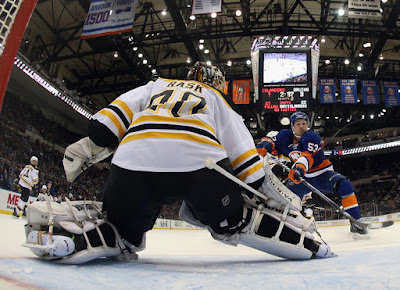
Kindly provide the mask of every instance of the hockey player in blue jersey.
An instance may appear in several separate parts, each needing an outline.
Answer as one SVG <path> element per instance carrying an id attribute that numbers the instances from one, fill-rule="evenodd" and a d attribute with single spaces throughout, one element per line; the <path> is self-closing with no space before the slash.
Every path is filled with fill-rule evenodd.
<path id="1" fill-rule="evenodd" d="M 310 123 L 307 114 L 300 112 L 296 112 L 291 115 L 290 120 L 291 129 L 285 129 L 280 131 L 274 140 L 265 138 L 256 146 L 259 154 L 267 151 L 277 156 L 282 155 L 287 157 L 294 162 L 288 176 L 290 180 L 286 185 L 301 198 L 311 190 L 300 182 L 299 177 L 303 177 L 308 182 L 319 190 L 333 194 L 338 194 L 342 199 L 343 209 L 356 219 L 360 219 L 360 211 L 355 193 L 352 184 L 342 175 L 334 171 L 332 163 L 324 156 L 323 150 L 321 150 L 321 140 L 320 136 L 309 128 Z M 351 223 L 351 232 L 363 235 L 364 239 L 368 237 L 367 229 L 362 229 Z"/>

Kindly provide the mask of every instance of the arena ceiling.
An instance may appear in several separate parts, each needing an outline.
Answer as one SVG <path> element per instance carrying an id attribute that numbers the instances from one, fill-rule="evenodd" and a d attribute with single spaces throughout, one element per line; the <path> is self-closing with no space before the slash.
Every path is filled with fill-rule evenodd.
<path id="1" fill-rule="evenodd" d="M 90 4 L 90 0 L 39 0 L 32 16 L 20 47 L 20 52 L 35 65 L 43 70 L 58 83 L 64 85 L 78 96 L 82 102 L 94 110 L 105 106 L 123 92 L 143 84 L 155 77 L 178 78 L 185 78 L 189 68 L 196 60 L 208 60 L 225 72 L 227 80 L 238 79 L 252 79 L 251 66 L 245 62 L 250 59 L 250 45 L 256 37 L 268 35 L 312 35 L 320 40 L 321 51 L 319 69 L 319 76 L 342 78 L 355 77 L 359 79 L 375 77 L 379 79 L 400 80 L 400 31 L 399 26 L 400 0 L 389 0 L 382 4 L 382 20 L 354 19 L 338 15 L 338 9 L 347 7 L 348 0 L 265 0 L 223 1 L 222 10 L 215 19 L 207 15 L 197 15 L 195 20 L 190 20 L 192 0 L 161 0 L 151 1 L 139 0 L 132 32 L 82 40 L 80 37 Z M 336 115 L 344 119 L 357 114 L 378 114 L 382 108 L 375 108 L 355 105 L 350 109 L 337 104 L 327 108 L 320 105 L 315 107 L 316 115 L 331 116 L 333 121 Z M 393 115 L 385 121 L 389 127 L 394 124 L 389 121 L 400 120 L 399 110 L 393 110 Z M 252 106 L 244 106 L 245 117 L 254 116 L 257 109 Z M 200 40 L 204 40 L 203 49 L 199 48 Z M 365 42 L 371 42 L 371 47 L 364 47 Z M 363 70 L 357 71 L 358 64 L 362 64 Z M 344 64 L 345 59 L 351 60 L 349 65 Z M 237 17 L 236 10 L 241 10 L 241 15 Z M 338 122 L 334 129 L 341 126 Z M 324 63 L 329 58 L 330 64 Z M 233 65 L 228 66 L 229 59 Z"/>

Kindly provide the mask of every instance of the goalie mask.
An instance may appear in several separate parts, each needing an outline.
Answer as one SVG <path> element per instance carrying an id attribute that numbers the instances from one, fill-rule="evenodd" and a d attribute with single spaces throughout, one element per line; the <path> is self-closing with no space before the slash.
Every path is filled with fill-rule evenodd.
<path id="1" fill-rule="evenodd" d="M 226 83 L 225 78 L 221 71 L 215 66 L 207 65 L 206 63 L 202 62 L 196 62 L 194 66 L 188 73 L 187 79 L 189 80 L 193 80 L 201 82 L 213 87 L 214 88 L 222 91 L 224 88 Z"/>

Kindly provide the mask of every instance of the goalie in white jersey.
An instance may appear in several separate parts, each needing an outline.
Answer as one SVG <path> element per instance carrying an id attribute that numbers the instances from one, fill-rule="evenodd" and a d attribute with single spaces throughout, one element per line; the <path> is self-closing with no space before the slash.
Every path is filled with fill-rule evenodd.
<path id="1" fill-rule="evenodd" d="M 113 153 L 116 147 L 104 193 L 103 210 L 106 220 L 99 223 L 102 234 L 97 240 L 119 249 L 126 254 L 126 248 L 132 254 L 145 248 L 145 233 L 152 229 L 162 205 L 179 200 L 184 200 L 180 213 L 183 219 L 193 224 L 207 227 L 215 239 L 233 245 L 240 243 L 272 254 L 291 259 L 308 259 L 312 257 L 331 257 L 332 253 L 327 245 L 315 241 L 312 233 L 315 229 L 310 221 L 295 212 L 296 206 L 281 197 L 279 192 L 285 191 L 287 187 L 277 188 L 266 174 L 262 161 L 257 153 L 253 139 L 239 115 L 229 106 L 224 96 L 219 90 L 225 86 L 225 79 L 218 68 L 197 62 L 188 75 L 188 80 L 159 79 L 125 93 L 95 115 L 89 124 L 89 136 L 69 146 L 66 150 L 63 161 L 68 181 L 73 181 L 83 170 Z M 117 255 L 101 249 L 96 255 L 88 244 L 97 235 L 94 227 L 82 228 L 84 238 L 78 239 L 75 226 L 68 226 L 64 223 L 57 228 L 76 233 L 73 240 L 67 241 L 79 254 L 48 254 L 70 263 L 80 263 L 102 256 Z M 253 188 L 260 190 L 274 202 L 261 201 L 248 191 L 243 196 L 240 186 L 216 171 L 206 168 L 203 161 L 210 156 L 220 166 Z M 36 239 L 37 234 L 32 231 L 27 240 Z M 286 208 L 282 212 L 276 207 Z M 87 215 L 92 222 L 93 216 Z"/>

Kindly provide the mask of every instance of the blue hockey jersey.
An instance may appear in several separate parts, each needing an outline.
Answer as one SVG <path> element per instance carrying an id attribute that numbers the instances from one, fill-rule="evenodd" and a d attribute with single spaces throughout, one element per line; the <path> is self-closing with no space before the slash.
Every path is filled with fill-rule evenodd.
<path id="1" fill-rule="evenodd" d="M 285 129 L 280 131 L 276 137 L 275 146 L 277 153 L 289 157 L 294 163 L 301 163 L 305 166 L 307 171 L 305 177 L 311 178 L 319 175 L 328 170 L 333 170 L 332 164 L 324 155 L 323 150 L 321 150 L 321 139 L 319 135 L 313 131 L 309 130 L 302 136 L 300 140 L 297 140 L 291 129 Z"/>

